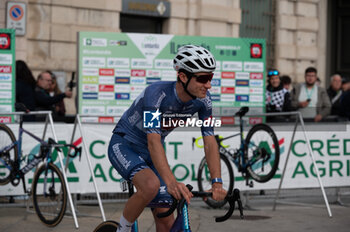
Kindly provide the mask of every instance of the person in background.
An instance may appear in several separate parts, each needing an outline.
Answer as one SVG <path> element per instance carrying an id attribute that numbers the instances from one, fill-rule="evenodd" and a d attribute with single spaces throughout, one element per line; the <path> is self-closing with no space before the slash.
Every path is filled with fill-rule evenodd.
<path id="1" fill-rule="evenodd" d="M 342 90 L 343 92 L 341 97 L 340 98 L 340 116 L 344 117 L 348 120 L 350 120 L 350 78 L 348 77 L 344 77 L 342 81 Z"/>
<path id="2" fill-rule="evenodd" d="M 52 97 L 57 96 L 61 94 L 63 94 L 62 93 L 57 84 L 57 78 L 55 74 L 50 71 L 46 71 L 51 75 L 52 80 L 49 91 L 50 96 Z M 62 98 L 62 100 L 55 104 L 54 109 L 54 113 L 52 114 L 60 116 L 65 116 L 66 109 L 65 108 L 64 100 Z"/>
<path id="3" fill-rule="evenodd" d="M 280 77 L 281 82 L 283 86 L 283 88 L 284 88 L 289 91 L 290 89 L 291 83 L 291 79 L 288 75 L 284 75 Z"/>
<path id="4" fill-rule="evenodd" d="M 16 63 L 16 101 L 17 105 L 16 107 L 16 111 L 20 111 L 24 110 L 18 107 L 18 103 L 20 103 L 24 105 L 29 111 L 34 111 L 36 107 L 35 98 L 35 88 L 36 82 L 32 73 L 25 62 L 21 60 L 17 60 Z M 25 121 L 35 121 L 35 115 L 27 115 L 22 119 Z"/>
<path id="5" fill-rule="evenodd" d="M 330 114 L 331 108 L 331 103 L 325 89 L 321 87 L 316 85 L 317 77 L 317 70 L 313 67 L 308 67 L 305 71 L 305 82 L 295 86 L 291 93 L 292 99 L 292 107 L 298 109 L 302 114 L 303 118 L 311 119 L 315 122 L 319 122 Z"/>
<path id="6" fill-rule="evenodd" d="M 332 106 L 331 111 L 331 115 L 339 115 L 341 110 L 340 99 L 343 92 L 342 89 L 342 78 L 339 74 L 335 74 L 331 76 L 331 80 L 329 88 L 327 89 L 327 93 L 331 102 Z"/>

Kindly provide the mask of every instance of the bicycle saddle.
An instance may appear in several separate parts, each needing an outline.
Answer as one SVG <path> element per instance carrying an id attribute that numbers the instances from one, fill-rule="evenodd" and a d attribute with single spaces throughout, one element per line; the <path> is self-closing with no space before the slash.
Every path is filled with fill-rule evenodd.
<path id="1" fill-rule="evenodd" d="M 237 116 L 241 117 L 245 116 L 245 114 L 249 111 L 249 107 L 241 107 L 240 110 L 234 115 Z"/>

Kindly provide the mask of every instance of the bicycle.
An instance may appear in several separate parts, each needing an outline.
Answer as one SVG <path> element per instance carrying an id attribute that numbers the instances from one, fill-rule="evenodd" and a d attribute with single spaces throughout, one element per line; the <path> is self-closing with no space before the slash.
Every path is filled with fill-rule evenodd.
<path id="1" fill-rule="evenodd" d="M 23 128 L 23 115 L 20 115 L 19 130 L 18 140 L 16 140 L 12 130 L 4 124 L 0 124 L 0 185 L 7 185 L 10 181 L 13 186 L 17 186 L 22 179 L 24 192 L 33 197 L 33 205 L 36 213 L 41 221 L 46 225 L 50 227 L 56 226 L 62 219 L 65 213 L 67 201 L 67 192 L 62 173 L 59 169 L 53 162 L 52 156 L 53 148 L 61 152 L 60 148 L 69 147 L 69 151 L 73 151 L 73 154 L 69 153 L 68 155 L 73 158 L 81 154 L 81 147 L 77 147 L 71 144 L 57 144 L 53 139 L 49 138 L 47 142 L 39 138 L 27 130 Z M 23 133 L 27 134 L 40 143 L 40 150 L 38 154 L 28 158 L 28 163 L 22 167 L 26 157 L 22 156 L 22 139 Z M 38 166 L 41 162 L 45 162 L 37 168 L 33 177 L 32 186 L 31 190 L 26 189 L 25 175 L 30 171 Z"/>
<path id="2" fill-rule="evenodd" d="M 253 187 L 252 179 L 258 182 L 268 182 L 275 174 L 278 167 L 280 153 L 278 139 L 271 127 L 265 124 L 256 124 L 249 130 L 245 139 L 244 140 L 243 127 L 243 119 L 242 119 L 249 110 L 249 107 L 243 107 L 234 115 L 239 117 L 240 132 L 236 134 L 222 138 L 218 135 L 214 135 L 218 144 L 221 162 L 221 168 L 223 184 L 224 188 L 228 190 L 229 193 L 232 192 L 234 185 L 234 176 L 232 167 L 230 161 L 235 164 L 239 172 L 241 172 L 247 186 Z M 205 157 L 201 161 L 198 170 L 197 180 L 199 190 L 203 191 L 211 186 L 211 182 L 209 170 L 206 162 Z M 222 141 L 232 138 L 240 135 L 240 147 L 232 151 L 227 149 L 222 143 Z M 224 206 L 226 204 L 226 200 L 218 202 L 209 199 L 205 201 L 210 207 L 217 208 Z"/>
<path id="3" fill-rule="evenodd" d="M 172 197 L 172 202 L 167 203 L 163 202 L 151 202 L 147 207 L 154 208 L 169 208 L 167 212 L 157 214 L 158 218 L 170 216 L 177 208 L 177 216 L 171 228 L 170 232 L 178 232 L 182 231 L 191 232 L 189 220 L 188 205 L 185 199 L 183 198 L 179 201 Z M 243 209 L 242 204 L 240 198 L 240 193 L 238 189 L 235 189 L 232 194 L 226 196 L 226 200 L 229 202 L 229 208 L 225 215 L 220 217 L 216 217 L 215 220 L 217 222 L 222 222 L 226 220 L 231 217 L 234 211 L 235 207 L 235 202 L 239 203 L 238 204 L 238 208 L 240 212 L 240 216 L 243 220 Z M 95 228 L 94 232 L 114 232 L 119 228 L 119 223 L 111 220 L 104 222 L 100 224 Z M 193 187 L 190 185 L 185 185 L 192 193 L 194 197 L 211 197 L 213 193 L 209 192 L 197 191 L 192 191 Z M 139 232 L 138 226 L 137 219 L 131 228 L 131 232 Z M 128 182 L 129 198 L 134 192 L 132 183 Z"/>

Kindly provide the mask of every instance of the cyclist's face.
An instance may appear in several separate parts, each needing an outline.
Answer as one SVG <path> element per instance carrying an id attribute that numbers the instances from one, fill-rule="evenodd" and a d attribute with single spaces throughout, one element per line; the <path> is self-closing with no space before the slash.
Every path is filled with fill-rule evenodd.
<path id="1" fill-rule="evenodd" d="M 192 77 L 188 86 L 188 89 L 190 93 L 199 98 L 205 98 L 208 90 L 211 88 L 211 83 L 212 73 L 200 72 L 202 73 L 197 73 Z"/>

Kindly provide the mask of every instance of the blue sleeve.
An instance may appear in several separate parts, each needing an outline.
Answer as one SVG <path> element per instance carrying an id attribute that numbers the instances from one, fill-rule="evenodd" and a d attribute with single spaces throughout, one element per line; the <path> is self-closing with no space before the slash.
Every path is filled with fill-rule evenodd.
<path id="1" fill-rule="evenodd" d="M 209 91 L 206 97 L 206 98 L 201 99 L 197 99 L 202 102 L 202 106 L 199 112 L 198 113 L 199 119 L 203 120 L 203 121 L 208 119 L 211 118 L 212 118 L 212 103 L 210 94 Z M 202 136 L 209 136 L 214 135 L 214 128 L 211 126 L 208 127 L 202 126 L 201 129 Z"/>

